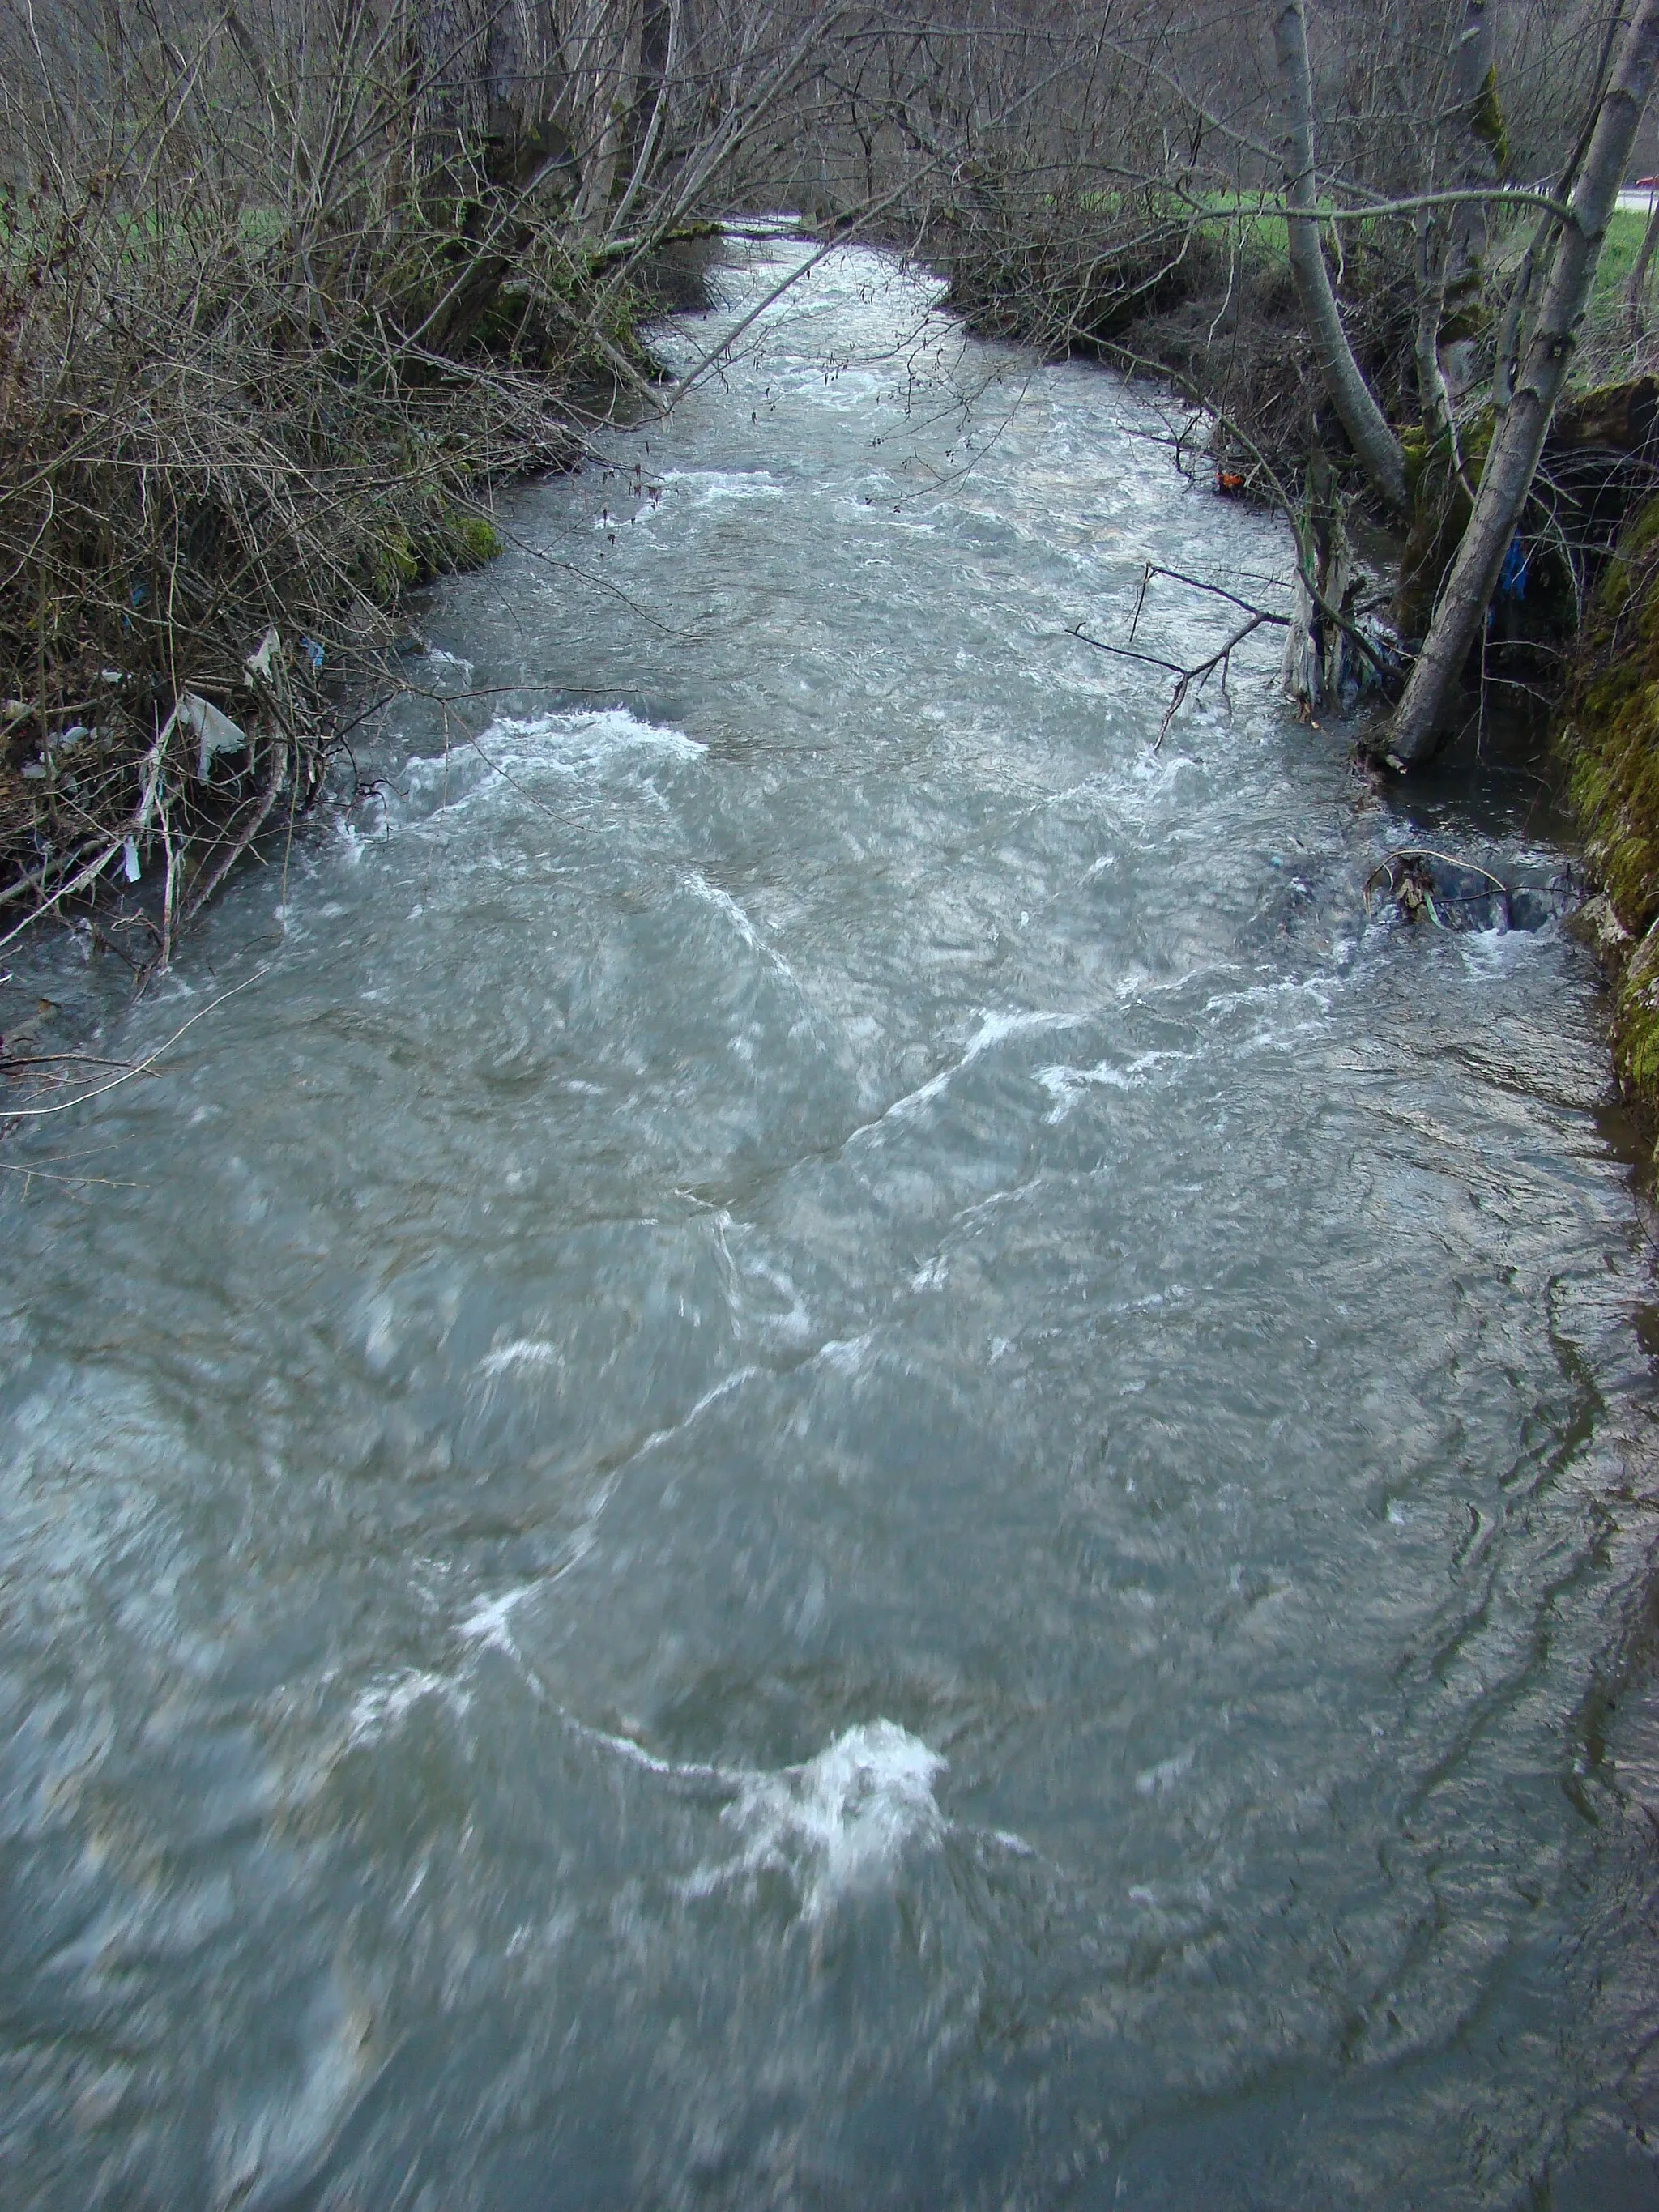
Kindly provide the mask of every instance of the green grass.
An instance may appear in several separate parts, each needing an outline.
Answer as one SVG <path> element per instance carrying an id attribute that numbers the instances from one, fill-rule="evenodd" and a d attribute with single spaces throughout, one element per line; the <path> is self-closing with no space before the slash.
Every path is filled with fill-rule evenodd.
<path id="1" fill-rule="evenodd" d="M 1284 262 L 1288 257 L 1287 222 L 1284 215 L 1261 210 L 1253 202 L 1211 194 L 1200 200 L 1200 217 L 1219 243 L 1231 229 L 1246 255 L 1258 255 L 1265 260 Z M 1592 301 L 1592 313 L 1620 301 L 1644 234 L 1647 219 L 1645 211 L 1617 208 L 1611 216 L 1597 270 Z M 1519 255 L 1531 234 L 1531 222 L 1522 222 L 1494 243 L 1493 260 L 1500 264 Z M 1365 221 L 1342 226 L 1343 244 L 1351 251 L 1374 227 Z M 1085 203 L 1094 212 L 1110 213 L 1120 203 L 1116 194 L 1090 194 Z M 1170 197 L 1170 216 L 1175 220 L 1191 211 L 1191 203 Z M 1327 228 L 1327 251 L 1334 253 L 1331 231 Z"/>
<path id="2" fill-rule="evenodd" d="M 1593 298 L 1593 309 L 1615 305 L 1620 298 L 1640 247 L 1648 221 L 1644 211 L 1616 209 L 1610 220 L 1596 273 Z"/>

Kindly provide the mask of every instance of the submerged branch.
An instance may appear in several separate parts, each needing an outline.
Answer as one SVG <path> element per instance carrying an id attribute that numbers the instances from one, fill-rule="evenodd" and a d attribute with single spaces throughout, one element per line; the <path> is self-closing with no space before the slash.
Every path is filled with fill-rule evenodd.
<path id="1" fill-rule="evenodd" d="M 1290 617 L 1253 606 L 1221 587 L 1211 586 L 1147 563 L 1129 634 L 1134 637 L 1148 585 L 1155 574 L 1165 574 L 1222 598 L 1247 611 L 1249 618 L 1213 653 L 1188 666 L 1129 646 L 1121 646 L 1092 637 L 1078 623 L 1066 633 L 1099 652 L 1163 670 L 1176 678 L 1170 701 L 1164 710 L 1152 750 L 1158 751 L 1176 714 L 1194 690 L 1201 690 L 1211 677 L 1218 675 L 1220 693 L 1231 715 L 1233 703 L 1227 686 L 1232 653 L 1249 637 L 1265 626 L 1289 627 Z"/>

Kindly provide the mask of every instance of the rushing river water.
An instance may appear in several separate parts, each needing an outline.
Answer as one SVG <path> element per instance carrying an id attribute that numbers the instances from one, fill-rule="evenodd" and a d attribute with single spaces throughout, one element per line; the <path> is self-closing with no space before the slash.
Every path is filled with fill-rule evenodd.
<path id="1" fill-rule="evenodd" d="M 1367 916 L 1361 885 L 1409 827 L 1277 698 L 1271 633 L 1155 748 L 1169 679 L 1066 635 L 1124 638 L 1147 559 L 1256 592 L 1286 566 L 1280 531 L 1182 482 L 1150 404 L 1089 368 L 1042 368 L 961 340 L 921 283 L 847 249 L 770 307 L 666 428 L 620 435 L 617 467 L 526 493 L 505 560 L 434 597 L 431 655 L 361 764 L 386 786 L 239 878 L 162 988 L 129 1013 L 100 962 L 74 988 L 108 996 L 101 1052 L 133 1058 L 206 1008 L 160 1067 L 21 1136 L 8 1152 L 0 1556 L 0 2196 L 12 2207 L 390 2207 L 1493 2206 L 1649 2202 L 1617 2095 L 1646 2018 L 1640 1920 L 1659 1762 L 1613 1753 L 1644 1570 L 1650 1261 L 1624 1167 L 1596 1121 L 1608 1079 L 1590 961 L 1563 933 L 1457 935 Z M 1169 659 L 1225 635 L 1226 607 L 1158 582 L 1136 638 Z M 803 250 L 777 242 L 732 269 L 725 307 L 669 335 L 684 362 Z M 1497 848 L 1523 858 L 1524 816 L 1498 811 Z"/>

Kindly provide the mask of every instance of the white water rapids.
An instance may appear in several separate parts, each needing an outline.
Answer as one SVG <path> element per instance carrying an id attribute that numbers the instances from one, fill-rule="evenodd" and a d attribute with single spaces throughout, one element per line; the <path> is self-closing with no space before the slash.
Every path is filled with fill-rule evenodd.
<path id="1" fill-rule="evenodd" d="M 6 1159 L 0 1553 L 0 2197 L 15 2208 L 1107 2207 L 1579 2207 L 1652 2202 L 1642 2144 L 1655 1762 L 1642 1720 L 1653 1327 L 1649 1246 L 1601 1109 L 1610 1082 L 1592 963 L 1562 930 L 1454 934 L 1366 912 L 1367 874 L 1406 842 L 1551 866 L 1523 782 L 1388 805 L 1278 699 L 1268 634 L 1155 745 L 1169 683 L 1067 634 L 1124 639 L 1147 560 L 1265 596 L 1286 573 L 1281 532 L 1177 472 L 1151 398 L 962 337 L 925 282 L 849 247 L 771 307 L 667 426 L 618 434 L 615 468 L 526 490 L 502 562 L 431 596 L 428 654 L 359 757 L 382 787 L 240 874 L 160 991 L 129 1010 L 116 977 L 63 950 L 56 981 L 131 1060 L 246 977 L 146 1077 L 13 1139 Z M 1230 609 L 1160 580 L 1136 637 L 1177 662 L 1224 635 Z M 776 240 L 725 273 L 726 303 L 664 338 L 683 362 L 804 250 Z"/>

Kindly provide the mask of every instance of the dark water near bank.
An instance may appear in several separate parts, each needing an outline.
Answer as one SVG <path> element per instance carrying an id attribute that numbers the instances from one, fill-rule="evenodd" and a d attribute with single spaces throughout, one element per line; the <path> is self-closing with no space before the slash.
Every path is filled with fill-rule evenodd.
<path id="1" fill-rule="evenodd" d="M 159 994 L 106 1032 L 131 1057 L 269 963 L 137 1080 L 24 1138 L 7 1176 L 0 1595 L 0 2197 L 15 2207 L 1510 2206 L 1553 2165 L 1559 2205 L 1644 2185 L 1620 2085 L 1642 2028 L 1651 1760 L 1609 1708 L 1633 1650 L 1648 1533 L 1650 1255 L 1621 1164 L 1596 1121 L 1607 1074 L 1590 962 L 1561 932 L 1456 936 L 1368 919 L 1360 885 L 1405 828 L 1276 697 L 1271 637 L 1153 750 L 1167 683 L 1066 635 L 1123 636 L 1147 558 L 1253 591 L 1286 561 L 1279 532 L 1182 484 L 1149 406 L 1101 376 L 961 345 L 921 289 L 850 250 L 827 262 L 664 432 L 619 439 L 619 470 L 527 494 L 507 560 L 436 599 L 423 677 L 452 703 L 403 706 L 379 743 L 387 791 L 237 884 Z M 1139 638 L 1173 659 L 1224 635 L 1224 610 L 1159 585 Z M 741 306 L 797 248 L 775 246 L 730 279 Z M 1518 802 L 1498 849 L 1528 854 Z"/>

